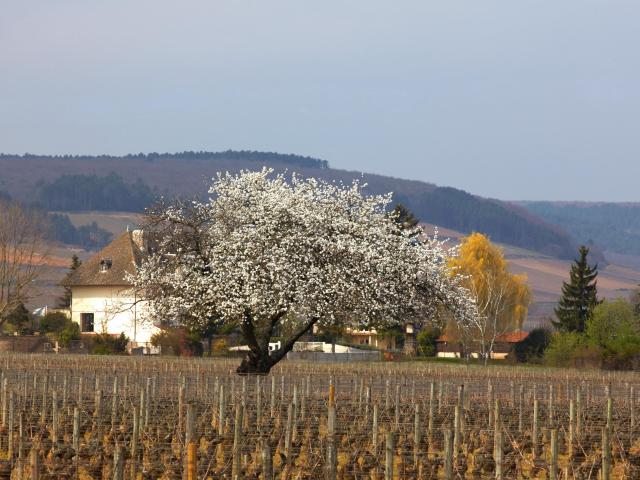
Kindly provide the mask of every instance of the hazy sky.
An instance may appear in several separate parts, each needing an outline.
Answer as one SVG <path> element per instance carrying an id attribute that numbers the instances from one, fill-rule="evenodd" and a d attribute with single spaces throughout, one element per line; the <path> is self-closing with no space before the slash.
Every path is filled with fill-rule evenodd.
<path id="1" fill-rule="evenodd" d="M 333 167 L 379 173 L 461 187 L 473 193 L 505 199 L 564 199 L 640 201 L 640 2 L 633 0 L 494 1 L 262 0 L 41 0 L 3 0 L 0 11 L 0 153 L 114 153 L 161 151 L 246 149 L 305 154 L 327 159 Z"/>

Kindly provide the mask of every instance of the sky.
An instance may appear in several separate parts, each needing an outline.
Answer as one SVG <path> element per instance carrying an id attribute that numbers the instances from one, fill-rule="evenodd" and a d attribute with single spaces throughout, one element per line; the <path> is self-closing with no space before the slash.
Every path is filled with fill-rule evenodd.
<path id="1" fill-rule="evenodd" d="M 123 154 L 133 152 L 245 149 L 308 155 L 328 160 L 334 168 L 378 173 L 457 187 L 479 195 L 509 200 L 577 200 L 640 201 L 640 28 L 640 2 L 633 0 L 496 1 L 420 0 L 325 0 L 318 2 L 295 0 L 55 0 L 3 0 L 0 12 L 0 152 L 51 154 Z"/>

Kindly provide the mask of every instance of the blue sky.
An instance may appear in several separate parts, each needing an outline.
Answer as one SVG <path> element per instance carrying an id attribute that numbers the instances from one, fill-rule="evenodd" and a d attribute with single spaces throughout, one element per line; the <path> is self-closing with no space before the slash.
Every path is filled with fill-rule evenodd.
<path id="1" fill-rule="evenodd" d="M 454 186 L 481 195 L 505 199 L 530 199 L 640 201 L 640 56 L 636 48 L 640 43 L 640 4 L 637 0 L 493 1 L 418 0 L 396 1 L 204 0 L 179 2 L 163 0 L 42 0 L 4 0 L 0 17 L 0 151 L 11 153 L 120 153 L 158 151 L 249 149 L 305 154 L 327 159 L 333 167 L 392 175 Z"/>

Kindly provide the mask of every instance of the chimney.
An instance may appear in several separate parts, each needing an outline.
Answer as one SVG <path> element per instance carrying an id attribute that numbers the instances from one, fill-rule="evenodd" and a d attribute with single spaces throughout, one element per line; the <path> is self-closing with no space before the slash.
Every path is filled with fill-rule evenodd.
<path id="1" fill-rule="evenodd" d="M 139 248 L 141 252 L 145 253 L 147 250 L 147 244 L 146 239 L 144 234 L 144 230 L 140 229 L 136 229 L 131 232 L 131 237 L 134 244 Z"/>

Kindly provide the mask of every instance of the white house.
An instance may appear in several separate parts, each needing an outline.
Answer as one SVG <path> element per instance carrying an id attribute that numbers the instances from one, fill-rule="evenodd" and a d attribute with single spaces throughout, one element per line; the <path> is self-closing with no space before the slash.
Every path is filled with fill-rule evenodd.
<path id="1" fill-rule="evenodd" d="M 159 331 L 148 314 L 146 302 L 138 297 L 127 279 L 127 274 L 134 274 L 139 266 L 147 248 L 143 230 L 126 231 L 96 254 L 86 261 L 63 283 L 71 289 L 71 319 L 78 324 L 83 334 L 106 333 L 116 335 L 123 333 L 130 339 L 130 347 L 151 347 L 150 342 L 151 336 Z"/>

